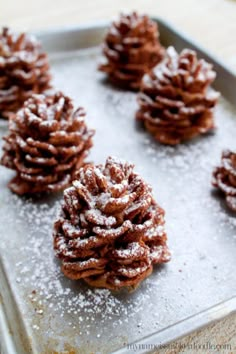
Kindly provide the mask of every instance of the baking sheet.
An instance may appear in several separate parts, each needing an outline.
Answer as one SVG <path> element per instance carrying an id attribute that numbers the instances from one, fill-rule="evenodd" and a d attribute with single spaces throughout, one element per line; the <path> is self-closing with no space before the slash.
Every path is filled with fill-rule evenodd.
<path id="1" fill-rule="evenodd" d="M 100 59 L 101 49 L 95 46 L 101 43 L 106 26 L 102 25 L 42 33 L 41 38 L 50 56 L 55 85 L 73 98 L 76 104 L 84 106 L 88 114 L 87 124 L 97 130 L 89 160 L 99 163 L 103 163 L 109 154 L 135 162 L 137 171 L 152 185 L 156 199 L 166 211 L 166 226 L 173 257 L 170 263 L 156 268 L 152 275 L 133 293 L 122 292 L 116 295 L 105 289 L 91 289 L 82 283 L 68 280 L 60 272 L 59 262 L 54 258 L 52 247 L 52 224 L 58 212 L 61 194 L 35 201 L 14 196 L 5 186 L 14 173 L 0 166 L 0 232 L 1 236 L 0 251 L 1 260 L 0 273 L 0 315 L 2 352 L 11 354 L 46 353 L 109 353 L 123 347 L 120 353 L 133 352 L 126 345 L 135 341 L 152 345 L 169 341 L 211 321 L 235 311 L 236 265 L 236 217 L 226 209 L 222 198 L 212 191 L 210 182 L 213 167 L 219 163 L 222 148 L 236 148 L 236 109 L 222 97 L 216 111 L 216 123 L 218 128 L 214 135 L 207 136 L 177 147 L 160 146 L 135 122 L 134 117 L 137 107 L 136 94 L 116 89 L 103 80 L 104 75 L 96 70 Z M 235 77 L 218 62 L 218 79 L 216 84 L 227 98 L 233 102 L 236 91 Z M 176 45 L 179 50 L 186 40 L 162 21 L 160 25 L 162 43 Z M 136 353 L 148 352 L 147 348 L 136 347 Z M 0 129 L 1 136 L 7 131 L 2 125 Z"/>

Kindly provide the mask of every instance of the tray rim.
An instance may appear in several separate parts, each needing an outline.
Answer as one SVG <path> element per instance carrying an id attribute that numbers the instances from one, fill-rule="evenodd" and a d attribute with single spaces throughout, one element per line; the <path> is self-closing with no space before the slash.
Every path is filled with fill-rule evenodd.
<path id="1" fill-rule="evenodd" d="M 236 314 L 236 296 L 235 296 L 227 300 L 219 303 L 192 316 L 186 318 L 182 320 L 159 331 L 147 336 L 142 339 L 135 341 L 116 351 L 112 352 L 112 354 L 127 354 L 131 351 L 127 349 L 128 345 L 132 347 L 133 345 L 135 348 L 135 353 L 139 354 L 152 353 L 153 351 L 148 349 L 148 351 L 141 346 L 156 346 L 153 350 L 157 350 L 159 346 L 169 344 L 186 336 L 198 330 L 202 329 L 215 322 L 223 319 L 233 314 Z M 168 331 L 172 334 L 169 337 Z M 182 330 L 182 334 L 179 334 L 181 330 Z"/>
<path id="2" fill-rule="evenodd" d="M 207 309 L 197 313 L 163 329 L 152 334 L 130 343 L 123 347 L 111 353 L 116 354 L 120 354 L 131 353 L 127 345 L 141 347 L 134 352 L 141 354 L 152 352 L 150 350 L 142 349 L 142 346 L 151 344 L 152 345 L 168 344 L 176 340 L 184 337 L 195 331 L 203 328 L 216 321 L 218 321 L 232 314 L 236 314 L 236 295 L 228 299 L 223 301 Z M 158 22 L 159 26 L 170 32 L 199 53 L 206 57 L 216 66 L 222 70 L 227 76 L 231 77 L 236 90 L 236 74 L 231 67 L 226 64 L 214 54 L 189 36 L 177 28 L 168 21 L 156 16 L 152 17 L 154 21 Z M 111 21 L 92 21 L 78 25 L 61 26 L 29 32 L 35 35 L 43 42 L 43 36 L 47 37 L 53 35 L 58 36 L 62 34 L 80 33 L 89 31 L 104 30 L 108 27 Z M 0 353 L 2 349 L 2 354 L 17 354 L 16 342 L 11 334 L 11 330 L 8 323 L 9 319 L 4 308 L 6 303 L 0 291 Z M 225 97 L 236 106 L 236 100 L 231 97 Z M 88 45 L 87 49 L 93 47 Z M 1 266 L 3 272 L 5 268 Z"/>
<path id="3" fill-rule="evenodd" d="M 195 47 L 198 52 L 202 52 L 208 56 L 212 58 L 212 61 L 217 63 L 221 66 L 227 71 L 236 79 L 236 69 L 235 73 L 231 66 L 225 63 L 219 56 L 215 54 L 210 50 L 208 50 L 205 46 L 201 44 L 196 40 L 192 39 L 190 35 L 176 27 L 176 26 L 169 21 L 157 16 L 150 16 L 152 20 L 156 22 L 160 25 L 168 29 L 182 39 L 189 43 L 191 47 Z M 77 25 L 76 24 L 60 26 L 54 26 L 50 28 L 46 29 L 39 29 L 34 31 L 30 31 L 29 33 L 38 37 L 39 38 L 43 36 L 56 35 L 60 33 L 68 33 L 85 31 L 99 29 L 106 29 L 110 25 L 112 21 L 104 20 L 97 20 L 93 21 L 90 21 Z"/>
<path id="4" fill-rule="evenodd" d="M 224 318 L 236 312 L 236 296 L 231 298 L 205 310 L 187 318 L 173 325 L 169 326 L 162 330 L 134 342 L 130 343 L 131 347 L 133 345 L 141 346 L 149 343 L 155 344 L 155 342 L 167 344 L 177 339 L 179 339 L 216 321 Z M 157 21 L 158 25 L 170 31 L 188 44 L 198 52 L 202 53 L 209 58 L 211 62 L 218 66 L 230 75 L 235 82 L 235 88 L 236 86 L 236 73 L 216 55 L 194 40 L 186 33 L 178 29 L 168 21 L 156 16 L 151 18 L 156 21 Z M 85 23 L 79 26 L 74 25 L 72 26 L 60 27 L 47 30 L 37 31 L 38 35 L 58 34 L 58 32 L 65 32 L 69 33 L 83 30 L 84 31 L 97 28 L 101 29 L 105 28 L 109 25 L 110 21 L 97 21 Z M 112 353 L 117 354 L 124 354 L 130 352 L 126 347 L 124 347 Z M 166 334 L 169 330 L 172 332 L 171 337 L 166 340 Z M 136 353 L 147 353 L 147 350 L 136 350 Z M 182 334 L 177 334 L 181 332 L 182 330 Z"/>
<path id="5" fill-rule="evenodd" d="M 192 39 L 189 35 L 182 31 L 178 29 L 173 25 L 169 22 L 157 16 L 152 16 L 151 18 L 158 23 L 160 33 L 166 32 L 165 36 L 173 37 L 173 36 L 179 39 L 181 43 L 181 46 L 191 48 L 197 52 L 199 56 L 205 59 L 213 64 L 213 67 L 217 73 L 220 74 L 221 80 L 218 74 L 216 78 L 213 84 L 217 90 L 221 91 L 225 91 L 224 95 L 231 104 L 236 105 L 236 70 L 235 73 L 232 68 L 216 55 L 200 44 L 196 41 Z M 87 32 L 97 30 L 106 30 L 108 27 L 111 21 L 93 21 L 95 22 L 90 22 L 79 25 L 75 25 L 61 26 L 44 30 L 39 30 L 31 33 L 40 38 L 43 42 L 43 37 L 58 36 L 59 34 L 64 35 L 76 34 L 79 32 Z M 232 90 L 231 83 L 233 83 L 235 90 Z M 92 47 L 88 45 L 87 48 L 91 48 Z"/>

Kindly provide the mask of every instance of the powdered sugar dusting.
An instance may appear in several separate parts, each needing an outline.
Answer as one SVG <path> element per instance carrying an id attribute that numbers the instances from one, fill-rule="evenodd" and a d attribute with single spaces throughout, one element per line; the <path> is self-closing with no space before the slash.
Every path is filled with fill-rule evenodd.
<path id="1" fill-rule="evenodd" d="M 236 229 L 236 217 L 225 208 L 224 199 L 214 192 L 211 186 L 211 175 L 213 167 L 219 164 L 222 149 L 228 148 L 235 149 L 236 124 L 234 110 L 222 99 L 216 113 L 216 123 L 219 128 L 214 135 L 206 136 L 175 148 L 159 145 L 133 120 L 137 106 L 135 94 L 117 90 L 103 84 L 101 80 L 103 75 L 96 71 L 96 60 L 94 51 L 59 58 L 52 62 L 56 86 L 75 99 L 74 103 L 85 107 L 88 113 L 87 120 L 88 126 L 96 128 L 94 147 L 88 160 L 98 164 L 104 162 L 108 155 L 113 155 L 135 163 L 136 169 L 153 188 L 156 201 L 167 211 L 165 216 L 170 248 L 173 254 L 171 262 L 160 267 L 156 266 L 153 275 L 146 279 L 134 293 L 125 293 L 113 294 L 109 290 L 91 289 L 81 282 L 71 281 L 62 276 L 59 262 L 55 259 L 52 247 L 52 225 L 58 211 L 61 197 L 52 198 L 48 197 L 41 201 L 32 201 L 19 198 L 11 194 L 5 186 L 13 174 L 0 166 L 0 232 L 1 236 L 0 251 L 20 312 L 37 352 L 62 352 L 69 349 L 82 353 L 97 352 L 97 347 L 103 353 L 109 353 L 125 344 L 164 328 L 232 296 L 235 289 L 235 265 Z"/>
<path id="2" fill-rule="evenodd" d="M 101 289 L 90 289 L 81 282 L 74 282 L 64 278 L 60 270 L 59 262 L 55 259 L 52 247 L 52 226 L 60 207 L 60 200 L 48 201 L 41 203 L 34 202 L 30 200 L 22 199 L 4 190 L 6 204 L 8 209 L 2 218 L 3 223 L 9 222 L 10 226 L 9 233 L 16 227 L 18 231 L 18 235 L 14 240 L 7 237 L 1 243 L 1 253 L 7 248 L 9 253 L 6 258 L 2 254 L 7 267 L 11 264 L 14 268 L 14 272 L 9 274 L 13 287 L 17 285 L 17 291 L 15 295 L 20 304 L 25 311 L 25 320 L 29 325 L 35 336 L 45 333 L 49 341 L 60 333 L 64 332 L 65 325 L 69 334 L 79 329 L 74 345 L 85 345 L 87 338 L 93 333 L 97 338 L 104 337 L 108 328 L 108 324 L 114 328 L 126 327 L 128 323 L 128 318 L 137 316 L 150 297 L 148 285 L 146 293 L 137 296 L 125 294 L 126 301 L 118 294 L 112 294 L 109 290 Z M 55 327 L 54 321 L 62 323 L 61 328 Z M 135 242 L 131 252 L 136 253 Z M 22 232 L 27 225 L 27 233 Z M 39 341 L 39 350 L 43 349 Z M 3 235 L 2 225 L 0 231 Z M 57 350 L 61 346 L 57 344 Z M 101 325 L 97 326 L 98 320 Z M 121 273 L 126 271 L 121 269 Z"/>

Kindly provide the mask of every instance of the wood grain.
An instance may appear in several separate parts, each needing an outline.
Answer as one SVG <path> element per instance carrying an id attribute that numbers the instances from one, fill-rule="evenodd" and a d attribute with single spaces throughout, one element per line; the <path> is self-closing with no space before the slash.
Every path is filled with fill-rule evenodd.
<path id="1" fill-rule="evenodd" d="M 10 26 L 18 30 L 29 30 L 42 29 L 59 26 L 78 24 L 96 20 L 110 20 L 115 17 L 121 11 L 137 10 L 142 13 L 147 13 L 153 16 L 158 16 L 169 21 L 216 55 L 236 72 L 236 0 L 138 0 L 134 1 L 128 0 L 99 0 L 95 1 L 69 0 L 23 0 L 25 1 L 10 0 L 4 1 L 4 6 L 2 0 L 0 5 L 0 24 Z M 232 316 L 198 331 L 187 337 L 175 342 L 176 346 L 185 345 L 185 349 L 168 349 L 157 352 L 162 354 L 189 353 L 214 353 L 231 354 L 236 353 L 236 314 Z M 194 344 L 206 344 L 207 342 L 218 344 L 230 344 L 231 348 L 225 350 L 211 351 L 204 349 L 196 351 L 193 348 Z"/>
<path id="2" fill-rule="evenodd" d="M 187 337 L 178 340 L 173 343 L 168 348 L 160 350 L 155 352 L 155 354 L 176 354 L 180 353 L 187 354 L 234 354 L 236 353 L 236 315 L 231 315 L 222 320 L 215 323 L 210 326 L 200 330 L 193 333 Z"/>

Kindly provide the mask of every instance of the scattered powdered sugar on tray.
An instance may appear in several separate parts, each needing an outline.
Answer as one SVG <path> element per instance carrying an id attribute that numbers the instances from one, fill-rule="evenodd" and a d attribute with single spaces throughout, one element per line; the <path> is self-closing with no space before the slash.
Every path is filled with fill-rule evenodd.
<path id="1" fill-rule="evenodd" d="M 60 200 L 39 202 L 17 197 L 6 190 L 4 199 L 7 204 L 6 212 L 1 220 L 17 228 L 18 235 L 17 239 L 9 239 L 7 235 L 1 242 L 1 250 L 9 249 L 6 261 L 6 266 L 10 265 L 14 268 L 14 272 L 10 274 L 11 282 L 16 283 L 19 291 L 15 296 L 23 308 L 27 308 L 25 316 L 35 334 L 45 332 L 49 338 L 53 338 L 56 334 L 53 324 L 54 318 L 60 318 L 63 322 L 67 327 L 67 331 L 80 327 L 78 334 L 84 338 L 96 330 L 96 337 L 99 338 L 105 334 L 108 329 L 107 322 L 114 328 L 127 325 L 130 318 L 135 316 L 146 307 L 149 301 L 151 288 L 147 286 L 146 292 L 140 294 L 134 298 L 127 293 L 122 294 L 126 299 L 125 303 L 119 293 L 115 294 L 105 289 L 91 289 L 81 282 L 74 282 L 64 278 L 61 272 L 59 263 L 54 256 L 52 242 L 52 226 L 60 208 Z M 77 339 L 78 345 L 82 345 L 81 340 Z M 97 327 L 98 319 L 101 326 Z M 27 232 L 23 233 L 26 225 Z M 1 234 L 4 231 L 0 227 Z"/>
<path id="2" fill-rule="evenodd" d="M 225 208 L 224 198 L 214 191 L 211 185 L 211 175 L 213 167 L 220 163 L 221 149 L 228 148 L 235 149 L 236 123 L 233 108 L 222 99 L 217 109 L 216 123 L 219 127 L 213 135 L 206 136 L 174 148 L 158 144 L 135 122 L 134 117 L 137 107 L 136 94 L 112 88 L 101 81 L 104 76 L 96 71 L 98 61 L 94 53 L 92 55 L 88 52 L 81 55 L 77 53 L 68 57 L 59 57 L 52 62 L 56 86 L 74 98 L 78 106 L 84 106 L 88 114 L 87 122 L 89 127 L 96 128 L 93 148 L 88 160 L 103 164 L 108 154 L 132 161 L 145 180 L 152 185 L 156 200 L 166 211 L 166 225 L 170 248 L 173 254 L 171 262 L 165 265 L 155 267 L 153 274 L 133 293 L 124 292 L 114 293 L 104 289 L 91 289 L 81 281 L 72 281 L 64 277 L 60 270 L 60 262 L 55 258 L 53 250 L 52 230 L 53 224 L 60 207 L 61 196 L 47 197 L 33 201 L 13 195 L 6 188 L 7 183 L 13 174 L 0 166 L 0 252 L 14 295 L 25 325 L 37 352 L 70 352 L 82 353 L 97 352 L 97 347 L 104 354 L 123 346 L 129 341 L 133 341 L 167 327 L 232 296 L 236 286 L 234 272 L 235 264 L 236 230 L 236 217 Z M 0 134 L 4 134 L 4 128 L 0 128 Z"/>

